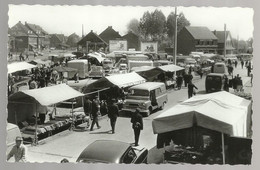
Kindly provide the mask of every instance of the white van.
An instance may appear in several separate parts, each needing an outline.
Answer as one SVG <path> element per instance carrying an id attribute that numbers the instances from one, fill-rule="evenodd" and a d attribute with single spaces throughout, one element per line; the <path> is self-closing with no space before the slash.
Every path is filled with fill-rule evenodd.
<path id="1" fill-rule="evenodd" d="M 6 156 L 9 153 L 12 148 L 16 143 L 15 142 L 17 136 L 18 136 L 22 137 L 19 127 L 16 125 L 11 123 L 7 123 L 7 126 L 6 131 L 7 129 L 6 144 L 7 147 L 6 152 Z"/>
<path id="2" fill-rule="evenodd" d="M 132 86 L 129 90 L 129 95 L 127 96 L 124 104 L 122 110 L 125 111 L 135 112 L 136 108 L 139 108 L 141 111 L 141 113 L 144 113 L 144 116 L 148 116 L 156 109 L 163 109 L 168 100 L 167 95 L 166 87 L 164 83 L 156 82 L 147 82 L 138 85 Z"/>
<path id="3" fill-rule="evenodd" d="M 68 67 L 77 69 L 79 74 L 79 77 L 83 79 L 86 79 L 84 78 L 88 77 L 88 60 L 80 59 L 82 60 L 74 60 L 68 61 Z M 70 75 L 70 72 L 68 77 L 70 78 L 73 78 L 74 74 L 76 73 L 72 72 L 75 73 Z"/>
<path id="4" fill-rule="evenodd" d="M 215 63 L 214 66 L 213 73 L 227 74 L 227 68 L 225 64 L 225 63 L 218 62 L 220 63 Z"/>

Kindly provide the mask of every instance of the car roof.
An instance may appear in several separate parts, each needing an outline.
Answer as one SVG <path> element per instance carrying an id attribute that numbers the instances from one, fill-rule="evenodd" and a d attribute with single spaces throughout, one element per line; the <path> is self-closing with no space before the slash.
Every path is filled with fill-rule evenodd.
<path id="1" fill-rule="evenodd" d="M 129 143 L 122 142 L 113 140 L 97 140 L 89 145 L 83 150 L 78 159 L 79 160 L 96 160 L 96 162 L 102 162 L 115 163 L 119 163 L 120 159 L 125 152 L 131 147 Z"/>
<path id="2" fill-rule="evenodd" d="M 136 89 L 143 90 L 147 90 L 149 91 L 165 85 L 164 83 L 158 82 L 147 82 L 137 85 L 131 87 L 130 89 Z"/>
<path id="3" fill-rule="evenodd" d="M 211 73 L 206 76 L 224 76 L 224 74 L 222 73 Z"/>

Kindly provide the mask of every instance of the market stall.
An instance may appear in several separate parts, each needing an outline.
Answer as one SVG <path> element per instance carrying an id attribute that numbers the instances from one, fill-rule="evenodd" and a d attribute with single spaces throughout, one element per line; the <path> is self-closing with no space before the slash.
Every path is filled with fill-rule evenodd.
<path id="1" fill-rule="evenodd" d="M 75 118 L 77 118 L 77 115 L 74 116 L 73 107 L 71 113 L 62 120 L 58 120 L 52 119 L 48 122 L 40 121 L 40 114 L 46 114 L 47 110 L 47 106 L 56 105 L 54 104 L 67 100 L 83 96 L 85 95 L 64 84 L 61 84 L 53 86 L 37 89 L 20 91 L 14 94 L 9 96 L 8 101 L 8 122 L 17 124 L 21 124 L 26 127 L 24 128 L 25 133 L 25 137 L 29 135 L 34 135 L 34 143 L 37 144 L 39 135 L 43 135 L 59 131 L 65 126 L 69 124 L 73 126 Z M 69 121 L 70 117 L 72 120 L 72 122 Z"/>
<path id="2" fill-rule="evenodd" d="M 152 124 L 154 133 L 158 134 L 157 143 L 157 147 L 160 148 L 168 145 L 171 140 L 183 146 L 195 148 L 203 153 L 203 149 L 205 146 L 205 136 L 209 136 L 219 143 L 222 149 L 218 152 L 223 154 L 221 159 L 225 165 L 226 158 L 225 157 L 226 147 L 228 147 L 227 143 L 232 137 L 245 139 L 248 138 L 250 144 L 251 132 L 251 101 L 242 98 L 224 91 L 220 92 L 195 96 L 167 110 L 153 120 Z M 229 155 L 230 158 L 235 155 Z"/>

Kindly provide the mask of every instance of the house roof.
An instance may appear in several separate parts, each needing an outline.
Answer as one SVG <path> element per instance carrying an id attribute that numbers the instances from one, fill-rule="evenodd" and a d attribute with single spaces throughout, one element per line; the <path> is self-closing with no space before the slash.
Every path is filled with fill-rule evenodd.
<path id="1" fill-rule="evenodd" d="M 113 26 L 110 26 L 104 30 L 99 36 L 107 43 L 109 43 L 109 40 L 114 40 L 118 38 L 122 38 L 120 34 L 111 27 Z"/>
<path id="2" fill-rule="evenodd" d="M 25 26 L 27 27 L 31 30 L 38 35 L 44 35 L 48 34 L 45 30 L 41 29 L 43 28 L 38 25 L 32 24 L 25 22 Z"/>
<path id="3" fill-rule="evenodd" d="M 224 43 L 225 39 L 225 31 L 212 31 L 214 35 L 218 38 L 218 43 Z M 230 33 L 229 31 L 226 31 L 226 39 Z"/>
<path id="4" fill-rule="evenodd" d="M 206 27 L 201 27 L 189 26 L 184 27 L 186 28 L 188 32 L 192 35 L 194 39 L 212 39 L 217 40 L 218 38 Z"/>
<path id="5" fill-rule="evenodd" d="M 107 45 L 109 44 L 105 42 L 107 41 L 105 41 L 98 35 L 91 30 L 90 33 L 89 33 L 78 42 L 78 45 L 84 45 L 84 46 L 86 45 L 86 41 L 88 41 L 98 43 L 105 43 L 103 44 Z"/>
<path id="6" fill-rule="evenodd" d="M 12 27 L 11 28 L 12 32 L 14 35 L 15 36 L 29 36 L 29 35 L 33 36 L 37 36 L 36 34 L 31 31 L 31 30 L 21 23 L 21 22 L 20 20 L 17 24 Z"/>
<path id="7" fill-rule="evenodd" d="M 66 36 L 65 38 L 64 34 L 51 34 L 51 37 L 56 37 L 60 42 L 61 43 L 66 43 Z"/>

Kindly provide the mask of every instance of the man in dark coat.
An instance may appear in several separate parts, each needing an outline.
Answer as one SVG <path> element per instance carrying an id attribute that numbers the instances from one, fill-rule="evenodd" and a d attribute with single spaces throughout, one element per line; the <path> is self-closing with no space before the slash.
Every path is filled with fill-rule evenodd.
<path id="1" fill-rule="evenodd" d="M 187 73 L 185 71 L 183 75 L 184 83 L 185 87 L 187 87 L 189 77 Z"/>
<path id="2" fill-rule="evenodd" d="M 243 70 L 244 63 L 243 59 L 242 61 L 241 59 L 241 67 Z"/>
<path id="3" fill-rule="evenodd" d="M 191 82 L 193 81 L 189 81 L 188 86 L 188 98 L 192 97 L 194 93 L 194 88 L 199 89 Z"/>
<path id="4" fill-rule="evenodd" d="M 102 128 L 101 127 L 100 125 L 99 127 L 98 119 L 100 107 L 99 105 L 98 96 L 96 96 L 92 103 L 92 110 L 91 115 L 92 113 L 92 118 L 93 118 L 91 126 L 90 131 L 93 131 L 93 128 L 96 123 L 98 129 Z"/>
<path id="5" fill-rule="evenodd" d="M 247 73 L 248 77 L 250 77 L 251 69 L 251 63 L 249 62 L 247 66 Z"/>
<path id="6" fill-rule="evenodd" d="M 109 102 L 108 109 L 108 117 L 109 117 L 112 130 L 112 134 L 116 133 L 115 132 L 115 126 L 117 118 L 119 115 L 119 109 L 115 102 L 117 100 L 113 99 L 112 100 L 110 104 Z"/>
<path id="7" fill-rule="evenodd" d="M 177 79 L 177 86 L 180 91 L 183 81 L 183 79 L 182 75 L 178 75 L 176 81 Z"/>
<path id="8" fill-rule="evenodd" d="M 140 145 L 138 143 L 139 141 L 140 131 L 143 130 L 143 118 L 141 114 L 140 113 L 139 109 L 137 108 L 135 112 L 133 114 L 131 118 L 132 127 L 134 131 L 135 141 L 135 146 L 136 146 Z"/>

